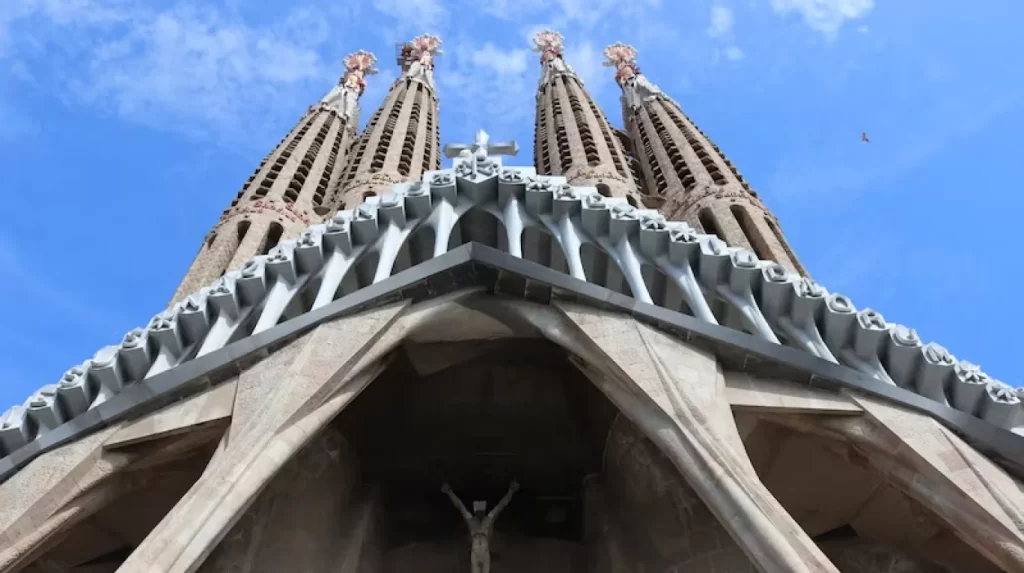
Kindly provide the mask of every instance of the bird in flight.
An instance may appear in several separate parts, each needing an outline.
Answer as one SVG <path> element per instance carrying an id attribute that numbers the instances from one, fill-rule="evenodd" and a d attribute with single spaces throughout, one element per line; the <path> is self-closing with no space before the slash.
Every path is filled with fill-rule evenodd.
<path id="1" fill-rule="evenodd" d="M 866 143 L 870 143 L 870 140 L 867 135 L 866 132 L 862 132 L 861 138 L 861 142 L 862 141 Z"/>

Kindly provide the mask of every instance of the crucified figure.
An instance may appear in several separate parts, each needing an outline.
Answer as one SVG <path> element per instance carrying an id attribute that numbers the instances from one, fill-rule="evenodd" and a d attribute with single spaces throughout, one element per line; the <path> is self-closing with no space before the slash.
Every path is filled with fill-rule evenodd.
<path id="1" fill-rule="evenodd" d="M 500 513 L 510 502 L 514 494 L 519 488 L 518 482 L 512 481 L 508 491 L 498 504 L 488 513 L 486 513 L 486 502 L 476 500 L 473 504 L 473 513 L 469 512 L 447 483 L 442 486 L 442 492 L 448 496 L 461 514 L 467 525 L 471 539 L 471 573 L 490 573 L 490 549 L 489 544 L 494 522 Z"/>

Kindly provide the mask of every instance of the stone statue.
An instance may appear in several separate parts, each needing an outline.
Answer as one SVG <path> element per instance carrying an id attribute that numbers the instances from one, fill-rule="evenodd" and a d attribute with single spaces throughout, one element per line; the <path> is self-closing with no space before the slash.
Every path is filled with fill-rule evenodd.
<path id="1" fill-rule="evenodd" d="M 471 540 L 471 573 L 490 573 L 490 537 L 492 533 L 494 521 L 510 502 L 512 497 L 519 488 L 519 483 L 513 480 L 506 494 L 501 500 L 490 512 L 486 513 L 486 501 L 473 501 L 473 513 L 469 512 L 447 483 L 442 486 L 441 491 L 447 495 L 458 510 L 467 524 Z"/>

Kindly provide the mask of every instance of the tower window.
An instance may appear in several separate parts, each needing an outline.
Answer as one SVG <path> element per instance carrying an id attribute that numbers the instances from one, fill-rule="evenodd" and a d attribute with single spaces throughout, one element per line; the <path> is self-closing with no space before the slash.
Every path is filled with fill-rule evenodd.
<path id="1" fill-rule="evenodd" d="M 762 260 L 776 260 L 761 233 L 745 208 L 739 205 L 732 205 L 730 209 L 755 254 Z"/>
<path id="2" fill-rule="evenodd" d="M 786 254 L 794 266 L 796 271 L 806 276 L 806 271 L 799 262 L 787 241 L 782 234 L 780 229 L 769 219 L 765 217 L 765 222 L 776 238 L 779 243 L 783 248 Z"/>
<path id="3" fill-rule="evenodd" d="M 699 222 L 705 233 L 715 235 L 721 239 L 725 239 L 724 235 L 718 225 L 710 208 L 705 208 L 700 211 L 698 218 Z"/>
<path id="4" fill-rule="evenodd" d="M 260 251 L 260 253 L 266 255 L 278 244 L 283 234 L 283 226 L 278 223 L 272 223 L 267 234 L 263 247 Z"/>
<path id="5" fill-rule="evenodd" d="M 247 233 L 251 224 L 251 222 L 247 220 L 244 220 L 238 223 L 237 230 L 237 243 L 241 244 Z"/>
<path id="6" fill-rule="evenodd" d="M 629 204 L 635 208 L 636 208 L 640 207 L 639 206 L 637 201 L 631 194 L 626 196 L 627 201 Z"/>
<path id="7" fill-rule="evenodd" d="M 596 185 L 597 190 L 602 196 L 607 197 L 611 197 L 611 193 L 610 188 L 607 184 L 600 183 Z"/>

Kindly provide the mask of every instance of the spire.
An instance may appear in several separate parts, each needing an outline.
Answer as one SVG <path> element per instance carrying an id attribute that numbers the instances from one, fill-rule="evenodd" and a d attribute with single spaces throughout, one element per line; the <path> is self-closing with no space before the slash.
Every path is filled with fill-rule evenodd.
<path id="1" fill-rule="evenodd" d="M 392 85 L 386 97 L 371 117 L 348 159 L 348 163 L 333 192 L 339 199 L 335 204 L 340 210 L 358 205 L 366 198 L 387 191 L 395 184 L 421 178 L 424 172 L 440 168 L 440 150 L 438 111 L 438 103 L 433 80 L 434 57 L 441 54 L 441 38 L 430 34 L 424 34 L 398 46 L 396 62 L 402 70 L 401 75 Z"/>
<path id="2" fill-rule="evenodd" d="M 401 47 L 399 59 L 403 78 L 423 82 L 430 87 L 434 88 L 433 78 L 434 58 L 443 53 L 440 49 L 442 42 L 439 37 L 429 34 L 424 34 L 415 38 Z"/>
<path id="3" fill-rule="evenodd" d="M 547 84 L 551 79 L 560 74 L 569 74 L 576 76 L 575 71 L 563 60 L 564 43 L 562 34 L 548 29 L 536 33 L 532 39 L 533 51 L 541 54 L 540 63 L 542 67 L 540 86 Z"/>
<path id="4" fill-rule="evenodd" d="M 731 246 L 749 248 L 761 258 L 774 261 L 803 275 L 807 274 L 781 231 L 778 221 L 719 148 L 693 123 L 678 104 L 644 76 L 636 63 L 637 49 L 618 41 L 606 47 L 604 66 L 616 68 L 615 78 L 622 90 L 623 119 L 636 160 L 632 165 L 646 192 L 645 205 L 658 208 L 668 219 L 686 221 L 710 234 L 716 235 Z"/>
<path id="5" fill-rule="evenodd" d="M 349 123 L 349 129 L 357 129 L 359 110 L 358 100 L 366 88 L 366 76 L 379 73 L 375 66 L 377 59 L 375 55 L 364 50 L 360 50 L 347 56 L 343 61 L 345 71 L 336 86 L 321 100 L 321 104 L 333 110 Z"/>
<path id="6" fill-rule="evenodd" d="M 536 100 L 535 145 L 535 165 L 539 173 L 564 176 L 570 184 L 596 187 L 602 195 L 624 198 L 634 205 L 639 205 L 641 197 L 625 151 L 605 115 L 584 87 L 583 83 L 563 58 L 563 36 L 556 31 L 544 30 L 533 37 L 533 49 L 541 54 L 540 61 L 542 69 Z"/>
<path id="7" fill-rule="evenodd" d="M 646 98 L 663 94 L 659 88 L 645 77 L 636 63 L 638 51 L 632 46 L 621 42 L 617 42 L 606 47 L 604 53 L 606 60 L 602 63 L 606 67 L 612 67 L 616 69 L 615 78 L 616 82 L 623 91 L 622 101 L 625 109 L 637 109 Z"/>
<path id="8" fill-rule="evenodd" d="M 337 84 L 316 104 L 310 107 L 295 126 L 263 160 L 213 227 L 173 298 L 177 301 L 228 272 L 234 270 L 257 254 L 267 254 L 281 241 L 295 237 L 302 229 L 336 210 L 339 197 L 329 191 L 336 188 L 358 129 L 360 111 L 358 101 L 366 86 L 366 76 L 376 73 L 376 56 L 360 49 L 343 59 L 344 72 Z"/>

